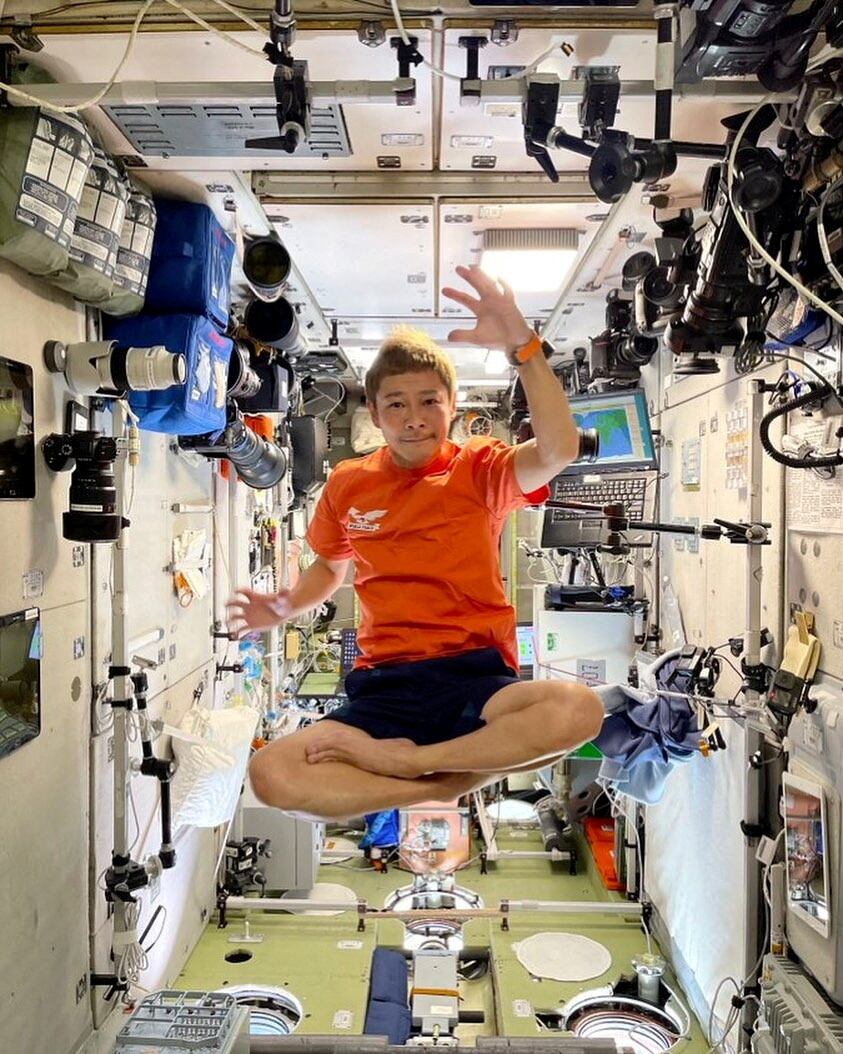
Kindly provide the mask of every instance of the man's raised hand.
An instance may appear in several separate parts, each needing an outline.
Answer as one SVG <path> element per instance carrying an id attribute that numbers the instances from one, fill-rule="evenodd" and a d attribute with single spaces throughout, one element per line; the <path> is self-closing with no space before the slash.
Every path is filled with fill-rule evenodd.
<path id="1" fill-rule="evenodd" d="M 285 589 L 273 594 L 259 593 L 245 587 L 237 590 L 226 605 L 228 630 L 239 638 L 247 633 L 271 629 L 291 616 L 291 604 L 289 598 L 290 591 Z"/>
<path id="2" fill-rule="evenodd" d="M 443 287 L 442 294 L 471 311 L 477 318 L 475 328 L 470 330 L 458 329 L 449 333 L 448 340 L 452 342 L 463 342 L 493 348 L 501 348 L 511 353 L 531 340 L 534 334 L 518 308 L 511 288 L 504 281 L 493 279 L 477 266 L 458 266 L 455 272 L 475 290 L 477 297 L 451 287 Z"/>

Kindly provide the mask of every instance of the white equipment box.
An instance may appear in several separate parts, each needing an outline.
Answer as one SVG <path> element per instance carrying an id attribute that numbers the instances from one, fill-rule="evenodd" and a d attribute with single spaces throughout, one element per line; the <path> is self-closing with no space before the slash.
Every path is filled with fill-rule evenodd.
<path id="1" fill-rule="evenodd" d="M 538 585 L 534 588 L 533 603 L 534 651 L 534 679 L 561 679 L 588 685 L 607 683 L 628 683 L 628 670 L 638 650 L 633 638 L 634 622 L 632 615 L 617 611 L 581 611 L 575 610 L 549 611 L 544 609 L 545 586 Z"/>

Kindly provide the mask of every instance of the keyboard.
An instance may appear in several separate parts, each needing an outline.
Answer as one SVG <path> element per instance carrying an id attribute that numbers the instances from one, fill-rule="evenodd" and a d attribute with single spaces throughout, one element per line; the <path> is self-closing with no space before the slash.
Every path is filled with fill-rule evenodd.
<path id="1" fill-rule="evenodd" d="M 341 672 L 344 675 L 351 671 L 356 660 L 362 653 L 357 646 L 357 630 L 352 628 L 345 628 L 341 630 Z"/>
<path id="2" fill-rule="evenodd" d="M 643 476 L 617 478 L 603 477 L 593 482 L 587 482 L 581 477 L 563 477 L 555 481 L 553 499 L 560 501 L 572 501 L 600 505 L 620 502 L 624 504 L 628 518 L 632 520 L 644 520 L 646 489 L 651 480 Z M 552 509 L 552 522 L 556 523 L 565 520 L 581 518 L 583 514 L 572 510 Z"/>
<path id="3" fill-rule="evenodd" d="M 576 502 L 601 506 L 617 503 L 623 504 L 630 521 L 651 521 L 656 489 L 654 472 L 596 476 L 564 475 L 557 477 L 552 484 L 552 500 Z M 573 549 L 598 547 L 606 542 L 608 532 L 605 520 L 596 515 L 571 510 L 546 508 L 545 512 L 540 545 L 544 548 Z M 637 548 L 652 545 L 652 532 L 643 533 L 632 528 L 626 539 Z"/>

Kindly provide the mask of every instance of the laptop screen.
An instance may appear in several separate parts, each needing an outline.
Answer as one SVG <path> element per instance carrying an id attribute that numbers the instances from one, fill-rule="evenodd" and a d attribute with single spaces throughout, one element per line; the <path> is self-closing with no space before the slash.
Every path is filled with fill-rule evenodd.
<path id="1" fill-rule="evenodd" d="M 595 462 L 575 462 L 565 470 L 565 474 L 594 474 L 603 471 L 638 471 L 656 469 L 657 463 L 645 394 L 642 389 L 635 389 L 569 398 L 569 404 L 577 426 L 583 429 L 597 429 L 600 441 L 599 455 Z"/>

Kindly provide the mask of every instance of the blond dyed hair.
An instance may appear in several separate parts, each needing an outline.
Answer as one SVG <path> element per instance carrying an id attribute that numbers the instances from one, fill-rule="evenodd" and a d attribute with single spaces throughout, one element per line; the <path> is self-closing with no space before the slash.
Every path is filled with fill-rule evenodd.
<path id="1" fill-rule="evenodd" d="M 408 326 L 400 326 L 395 328 L 381 346 L 372 364 L 366 373 L 364 382 L 366 399 L 374 405 L 381 384 L 386 378 L 406 373 L 417 373 L 429 370 L 434 371 L 446 388 L 450 398 L 455 393 L 457 386 L 456 370 L 450 357 L 424 332 Z"/>

